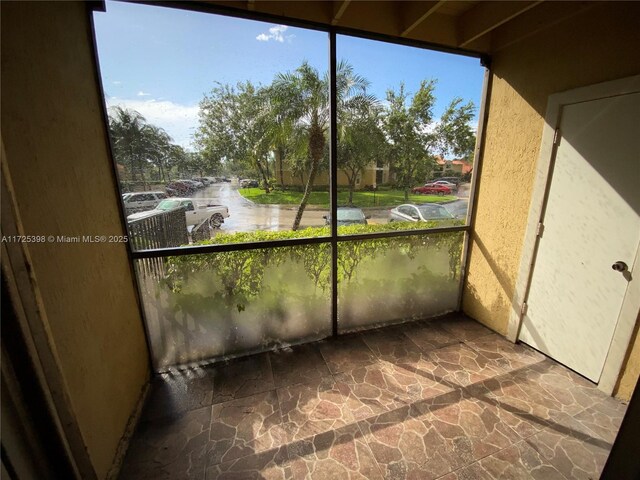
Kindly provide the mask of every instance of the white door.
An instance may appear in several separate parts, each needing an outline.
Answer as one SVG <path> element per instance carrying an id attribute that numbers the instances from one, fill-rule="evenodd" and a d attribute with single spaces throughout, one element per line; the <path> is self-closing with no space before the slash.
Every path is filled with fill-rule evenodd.
<path id="1" fill-rule="evenodd" d="M 562 106 L 560 134 L 543 221 L 543 227 L 533 268 L 527 304 L 519 339 L 585 376 L 596 383 L 600 378 L 630 278 L 629 272 L 615 271 L 611 266 L 619 260 L 632 268 L 640 240 L 640 92 Z"/>

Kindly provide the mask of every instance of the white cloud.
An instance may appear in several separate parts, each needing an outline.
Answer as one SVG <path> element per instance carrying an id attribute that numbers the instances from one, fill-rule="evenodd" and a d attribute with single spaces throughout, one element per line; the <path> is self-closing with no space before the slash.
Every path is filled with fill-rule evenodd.
<path id="1" fill-rule="evenodd" d="M 152 95 L 143 91 L 139 91 L 137 94 L 137 96 L 149 96 Z"/>
<path id="2" fill-rule="evenodd" d="M 122 85 L 122 81 L 117 80 L 113 80 L 115 81 L 112 81 L 112 84 L 117 86 Z"/>
<path id="3" fill-rule="evenodd" d="M 175 143 L 189 150 L 193 150 L 192 139 L 192 134 L 198 126 L 198 115 L 199 109 L 198 105 L 184 105 L 166 100 L 160 101 L 153 100 L 125 99 L 111 97 L 107 99 L 107 107 L 118 106 L 135 110 L 144 116 L 148 123 L 161 127 L 172 137 Z"/>
<path id="4" fill-rule="evenodd" d="M 257 36 L 256 40 L 263 42 L 267 42 L 271 40 L 282 43 L 286 40 L 290 42 L 294 35 L 284 35 L 288 27 L 284 25 L 277 25 L 269 28 L 268 33 L 262 33 Z"/>

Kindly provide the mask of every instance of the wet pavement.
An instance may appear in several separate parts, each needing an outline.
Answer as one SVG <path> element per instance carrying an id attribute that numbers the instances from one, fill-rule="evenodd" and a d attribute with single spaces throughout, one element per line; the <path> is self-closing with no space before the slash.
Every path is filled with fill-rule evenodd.
<path id="1" fill-rule="evenodd" d="M 274 231 L 291 229 L 298 208 L 276 205 L 257 205 L 241 196 L 237 190 L 237 184 L 231 183 L 215 183 L 194 194 L 192 198 L 206 198 L 213 199 L 217 203 L 228 206 L 230 217 L 226 219 L 220 230 L 227 233 L 254 231 Z M 326 225 L 323 216 L 329 214 L 327 209 L 320 210 L 309 206 L 304 212 L 300 228 Z"/>
<path id="2" fill-rule="evenodd" d="M 217 203 L 228 207 L 230 216 L 220 228 L 220 232 L 229 233 L 255 231 L 275 231 L 291 229 L 297 210 L 297 206 L 269 205 L 263 205 L 255 204 L 238 193 L 238 185 L 234 182 L 213 184 L 195 193 L 192 198 L 207 198 Z M 328 214 L 328 210 L 310 206 L 304 212 L 300 228 L 324 226 L 325 222 L 324 216 Z M 364 209 L 370 224 L 382 224 L 388 221 L 390 207 Z M 459 199 L 447 205 L 454 208 L 457 203 L 467 202 L 468 190 L 463 184 L 458 193 Z"/>

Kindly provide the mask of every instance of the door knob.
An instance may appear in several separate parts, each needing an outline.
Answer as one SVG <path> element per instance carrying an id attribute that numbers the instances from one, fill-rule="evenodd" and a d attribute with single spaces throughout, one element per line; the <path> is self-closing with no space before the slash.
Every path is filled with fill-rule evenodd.
<path id="1" fill-rule="evenodd" d="M 617 261 L 612 265 L 612 269 L 619 272 L 624 272 L 628 271 L 628 267 L 626 263 L 622 261 Z"/>

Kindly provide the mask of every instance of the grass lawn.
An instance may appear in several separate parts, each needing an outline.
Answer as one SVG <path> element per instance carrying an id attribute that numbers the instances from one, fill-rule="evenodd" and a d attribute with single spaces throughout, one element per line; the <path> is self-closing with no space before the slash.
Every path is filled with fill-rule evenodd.
<path id="1" fill-rule="evenodd" d="M 353 197 L 353 205 L 360 207 L 372 207 L 376 206 L 385 207 L 391 207 L 406 203 L 439 203 L 457 199 L 453 196 L 421 195 L 416 195 L 410 194 L 408 202 L 404 201 L 404 192 L 401 190 L 385 190 L 375 192 L 375 205 L 374 202 L 374 192 L 368 191 L 355 191 Z M 244 188 L 238 190 L 240 194 L 249 200 L 257 204 L 275 204 L 298 205 L 302 197 L 302 192 L 292 191 L 281 191 L 277 190 L 267 194 L 261 188 Z M 312 205 L 329 208 L 329 192 L 312 192 L 309 199 L 309 205 Z M 346 205 L 348 200 L 348 191 L 338 191 L 338 205 Z"/>

